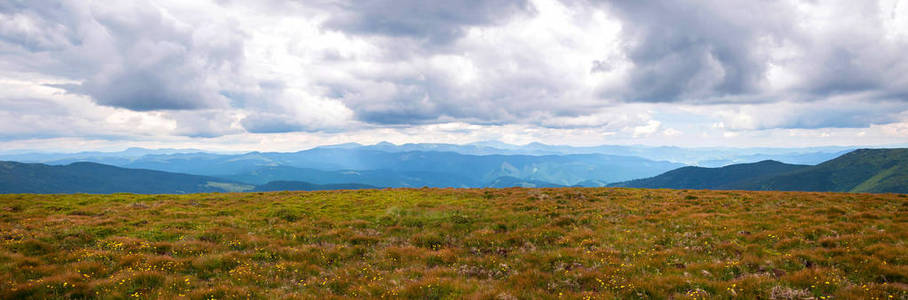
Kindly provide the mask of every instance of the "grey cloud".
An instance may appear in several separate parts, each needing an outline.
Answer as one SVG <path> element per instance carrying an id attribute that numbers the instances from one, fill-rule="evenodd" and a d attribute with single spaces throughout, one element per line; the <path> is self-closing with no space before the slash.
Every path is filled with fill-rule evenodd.
<path id="1" fill-rule="evenodd" d="M 590 71 L 591 73 L 606 72 L 610 71 L 614 69 L 613 63 L 610 62 L 606 60 L 595 60 L 592 62 L 592 66 Z"/>
<path id="2" fill-rule="evenodd" d="M 806 129 L 829 128 L 862 128 L 867 127 L 872 124 L 887 124 L 900 121 L 898 112 L 875 109 L 850 108 L 848 109 L 837 109 L 823 110 L 821 109 L 803 112 L 796 117 L 778 126 L 780 128 L 799 128 Z M 903 112 L 908 107 L 902 107 Z"/>
<path id="3" fill-rule="evenodd" d="M 820 100 L 812 102 L 764 104 L 755 107 L 751 106 L 740 107 L 736 114 L 724 114 L 724 126 L 729 129 L 736 130 L 756 130 L 780 128 L 793 129 L 850 128 L 865 128 L 871 125 L 878 125 L 894 123 L 905 120 L 905 113 L 908 113 L 908 103 L 898 99 L 882 100 L 869 105 L 863 99 L 854 99 L 846 100 L 841 99 L 837 100 Z"/>
<path id="4" fill-rule="evenodd" d="M 148 2 L 122 2 L 100 5 L 79 1 L 73 2 L 63 1 L 51 4 L 42 2 L 22 2 L 2 7 L 2 20 L 22 20 L 43 25 L 44 29 L 36 31 L 18 21 L 12 25 L 0 21 L 0 39 L 9 43 L 18 44 L 27 50 L 16 58 L 43 60 L 43 64 L 27 66 L 49 73 L 61 73 L 73 79 L 82 81 L 81 91 L 90 96 L 98 104 L 139 111 L 158 110 L 177 110 L 227 107 L 226 99 L 218 93 L 220 89 L 216 76 L 220 73 L 230 73 L 243 61 L 242 36 L 238 29 L 220 23 L 184 24 L 163 16 L 161 9 Z"/>
<path id="5" fill-rule="evenodd" d="M 4 15 L 0 14 L 0 40 L 9 43 L 19 45 L 31 51 L 39 51 L 58 50 L 77 41 L 73 40 L 72 32 L 62 25 L 49 22 L 45 20 L 36 18 L 32 15 L 23 14 L 15 15 Z"/>
<path id="6" fill-rule="evenodd" d="M 467 26 L 480 26 L 498 23 L 517 13 L 527 13 L 533 10 L 532 5 L 527 0 L 484 0 L 450 1 L 394 0 L 366 0 L 364 1 L 344 1 L 334 4 L 336 10 L 326 23 L 328 27 L 351 33 L 413 38 L 426 41 L 433 44 L 445 44 L 462 36 Z"/>
<path id="7" fill-rule="evenodd" d="M 257 83 L 249 84 L 241 88 L 228 89 L 220 91 L 220 94 L 230 100 L 230 106 L 234 108 L 250 108 L 258 110 L 267 109 L 271 109 L 268 104 L 281 97 L 281 93 L 286 89 L 286 83 L 280 80 L 264 80 Z"/>
<path id="8" fill-rule="evenodd" d="M 234 116 L 219 110 L 193 110 L 191 111 L 185 110 L 183 111 L 172 111 L 167 113 L 168 117 L 176 121 L 177 125 L 175 134 L 184 136 L 205 138 L 216 137 L 228 134 L 243 133 L 242 129 L 231 127 L 235 120 Z"/>
<path id="9" fill-rule="evenodd" d="M 773 1 L 746 2 L 710 1 L 689 2 L 669 1 L 610 1 L 607 6 L 610 11 L 622 20 L 626 54 L 633 63 L 628 86 L 616 95 L 627 101 L 656 102 L 669 102 L 754 93 L 758 92 L 767 68 L 767 55 L 761 51 L 761 39 L 781 34 L 793 20 L 788 18 L 786 5 Z"/>
<path id="10" fill-rule="evenodd" d="M 245 88 L 222 93 L 230 99 L 232 107 L 242 108 L 246 116 L 239 121 L 239 126 L 252 133 L 277 133 L 303 131 L 313 132 L 318 131 L 335 131 L 343 127 L 347 121 L 351 120 L 350 111 L 342 103 L 321 98 L 296 87 L 291 87 L 283 80 L 270 79 L 261 80 L 254 84 L 245 85 Z"/>
<path id="11" fill-rule="evenodd" d="M 353 110 L 356 118 L 367 123 L 380 124 L 417 124 L 435 121 L 445 113 L 444 106 L 448 100 L 437 93 L 445 93 L 447 88 L 439 85 L 445 83 L 431 80 L 413 80 L 405 78 L 395 81 L 387 79 L 371 78 L 376 82 L 371 82 L 367 85 L 351 85 L 344 83 L 333 83 L 332 90 L 342 95 L 342 101 Z M 377 95 L 371 91 L 362 89 L 390 89 L 384 92 L 378 92 L 385 95 Z"/>
<path id="12" fill-rule="evenodd" d="M 395 109 L 384 109 L 382 110 L 358 110 L 355 114 L 356 119 L 370 124 L 387 125 L 416 125 L 438 123 L 453 119 L 449 117 L 442 111 L 435 110 L 431 111 L 416 109 L 405 109 L 401 110 Z M 480 122 L 472 122 L 475 123 L 482 123 Z"/>
<path id="13" fill-rule="evenodd" d="M 884 96 L 867 100 L 884 101 L 896 97 L 908 102 L 908 60 L 904 59 L 904 53 L 908 45 L 908 35 L 889 32 L 884 28 L 882 19 L 888 17 L 881 14 L 881 3 L 874 1 L 849 1 L 840 8 L 848 19 L 841 20 L 824 32 L 801 37 L 804 47 L 808 49 L 808 57 L 797 63 L 798 69 L 809 80 L 799 87 L 799 91 L 811 93 L 821 97 L 825 96 L 870 91 Z M 908 18 L 908 15 L 902 15 L 898 18 Z"/>
<path id="14" fill-rule="evenodd" d="M 31 51 L 43 51 L 60 50 L 66 47 L 80 43 L 72 13 L 59 9 L 64 3 L 54 3 L 57 5 L 46 5 L 50 3 L 43 5 L 35 5 L 26 1 L 7 1 L 0 4 L 0 40 L 23 47 Z"/>
<path id="15" fill-rule="evenodd" d="M 876 73 L 876 70 L 871 70 L 863 65 L 868 62 L 863 60 L 860 54 L 852 52 L 848 49 L 836 49 L 836 51 L 823 60 L 823 64 L 811 72 L 818 76 L 816 80 L 810 83 L 807 87 L 808 91 L 821 95 L 832 95 L 856 91 L 862 91 L 881 88 L 881 82 Z"/>
<path id="16" fill-rule="evenodd" d="M 865 99 L 876 102 L 891 100 L 892 96 L 908 94 L 904 83 L 908 82 L 908 65 L 901 54 L 908 43 L 905 39 L 886 39 L 886 29 L 881 26 L 880 5 L 875 1 L 842 2 L 834 4 L 833 11 L 853 20 L 838 20 L 819 28 L 807 28 L 798 11 L 790 1 L 733 2 L 723 1 L 701 1 L 690 3 L 671 1 L 609 1 L 605 7 L 623 22 L 626 56 L 633 64 L 627 85 L 618 90 L 605 90 L 603 96 L 634 102 L 669 102 L 684 101 L 689 103 L 746 102 L 773 102 L 780 98 L 790 100 L 795 97 L 803 101 L 814 101 L 834 96 L 872 91 L 889 97 Z M 786 65 L 804 79 L 785 91 L 766 91 L 768 71 L 772 64 Z M 800 56 L 792 58 L 773 58 L 770 54 L 771 48 L 783 46 L 800 51 Z M 832 3 L 812 3 L 826 6 Z"/>
<path id="17" fill-rule="evenodd" d="M 218 101 L 199 92 L 200 78 L 194 78 L 192 74 L 176 74 L 172 73 L 162 74 L 157 72 L 161 70 L 151 70 L 133 70 L 125 72 L 116 72 L 108 76 L 99 76 L 85 82 L 84 88 L 98 104 L 125 108 L 136 111 L 167 110 L 196 109 L 218 106 Z"/>
<path id="18" fill-rule="evenodd" d="M 565 100 L 564 91 L 573 84 L 562 78 L 550 78 L 547 72 L 531 73 L 481 73 L 489 79 L 465 85 L 459 85 L 453 82 L 446 70 L 427 68 L 420 68 L 417 74 L 393 77 L 382 74 L 361 78 L 357 81 L 326 81 L 322 83 L 354 112 L 357 119 L 368 123 L 388 125 L 421 124 L 460 120 L 477 124 L 526 123 L 538 122 L 537 116 L 540 111 L 550 115 L 563 116 L 586 114 L 592 107 Z"/>

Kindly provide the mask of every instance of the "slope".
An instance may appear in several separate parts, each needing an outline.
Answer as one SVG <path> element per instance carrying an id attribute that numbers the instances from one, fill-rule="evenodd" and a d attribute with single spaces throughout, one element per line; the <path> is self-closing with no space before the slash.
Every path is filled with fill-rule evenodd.
<path id="1" fill-rule="evenodd" d="M 622 187 L 653 188 L 694 189 L 731 189 L 741 185 L 745 182 L 770 176 L 782 174 L 810 167 L 805 165 L 794 165 L 768 160 L 746 164 L 738 164 L 717 168 L 691 167 L 684 167 L 670 171 L 654 177 L 612 184 L 609 186 Z"/>
<path id="2" fill-rule="evenodd" d="M 885 192 L 908 193 L 908 149 L 859 149 L 818 165 L 793 172 L 759 180 L 739 186 L 744 189 L 761 190 L 833 191 L 842 192 Z"/>

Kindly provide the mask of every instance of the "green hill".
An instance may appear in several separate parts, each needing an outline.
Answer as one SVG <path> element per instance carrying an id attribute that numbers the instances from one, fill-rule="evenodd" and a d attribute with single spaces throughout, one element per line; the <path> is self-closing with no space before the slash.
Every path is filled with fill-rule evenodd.
<path id="1" fill-rule="evenodd" d="M 738 164 L 717 168 L 693 167 L 684 167 L 670 171 L 654 177 L 612 184 L 609 186 L 622 187 L 653 188 L 694 189 L 732 189 L 755 179 L 782 174 L 810 167 L 805 165 L 793 165 L 770 160 L 766 160 L 756 163 Z"/>
<path id="2" fill-rule="evenodd" d="M 743 189 L 760 190 L 832 191 L 843 192 L 908 193 L 908 149 L 862 149 L 854 151 L 818 165 L 793 172 L 755 181 L 741 186 Z"/>
<path id="3" fill-rule="evenodd" d="M 908 149 L 859 149 L 815 166 L 791 165 L 773 161 L 764 161 L 756 163 L 731 165 L 719 168 L 684 167 L 653 177 L 612 184 L 617 187 L 698 189 L 776 190 L 785 191 L 829 191 L 833 192 L 908 193 Z"/>

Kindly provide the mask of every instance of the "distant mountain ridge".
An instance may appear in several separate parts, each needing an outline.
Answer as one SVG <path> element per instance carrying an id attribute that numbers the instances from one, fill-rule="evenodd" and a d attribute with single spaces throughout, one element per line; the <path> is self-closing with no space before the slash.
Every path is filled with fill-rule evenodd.
<path id="1" fill-rule="evenodd" d="M 294 181 L 273 181 L 262 185 L 257 186 L 252 190 L 256 192 L 279 191 L 306 191 L 329 190 L 343 190 L 366 189 L 374 189 L 379 188 L 371 185 L 353 183 L 343 184 L 325 184 L 327 185 L 313 184 L 308 182 Z"/>
<path id="2" fill-rule="evenodd" d="M 75 163 L 64 166 L 53 166 L 42 164 L 35 164 L 1 161 L 0 166 L 0 193 L 116 193 L 120 192 L 149 194 L 164 193 L 176 194 L 210 192 L 239 191 L 250 189 L 253 187 L 242 184 L 211 177 L 166 172 L 150 170 L 130 169 L 88 162 Z"/>
<path id="3" fill-rule="evenodd" d="M 398 170 L 318 170 L 277 165 L 254 168 L 250 172 L 218 177 L 143 169 L 124 168 L 89 162 L 79 162 L 62 166 L 0 161 L 0 193 L 115 193 L 120 192 L 154 194 L 163 193 L 174 194 L 212 192 L 298 190 L 355 189 L 395 186 L 401 187 L 442 186 L 465 187 L 559 187 L 567 185 L 545 180 L 549 176 L 564 178 L 562 172 L 600 176 L 617 168 L 631 168 L 653 162 L 637 158 L 598 155 L 540 156 L 467 156 L 446 152 L 412 152 L 392 153 L 379 151 L 379 158 L 394 158 L 387 166 L 397 166 Z M 787 164 L 770 160 L 753 163 L 731 165 L 719 168 L 683 167 L 674 169 L 653 177 L 616 183 L 608 186 L 656 188 L 769 190 L 908 193 L 908 149 L 859 149 L 815 166 Z M 254 162 L 253 167 L 268 155 L 254 154 L 237 156 L 216 155 L 215 163 Z M 185 167 L 196 156 L 207 157 L 211 154 L 180 154 L 177 162 L 166 159 L 156 162 L 168 166 Z M 356 157 L 347 157 L 339 162 L 381 165 L 367 150 L 364 161 L 355 161 Z M 589 178 L 575 183 L 580 186 L 602 186 L 606 182 Z M 306 159 L 329 159 L 338 153 L 322 148 L 323 154 Z M 434 155 L 449 159 L 445 162 Z"/>
<path id="4" fill-rule="evenodd" d="M 528 179 L 524 179 L 508 176 L 496 178 L 485 187 L 494 188 L 521 187 L 528 188 L 556 187 L 566 187 L 563 185 L 555 184 L 547 182 L 536 180 Z"/>
<path id="5" fill-rule="evenodd" d="M 684 165 L 665 161 L 654 161 L 631 156 L 592 154 L 546 155 L 470 155 L 453 152 L 427 151 L 389 152 L 385 151 L 341 148 L 319 148 L 289 153 L 276 153 L 254 152 L 236 155 L 199 153 L 152 154 L 125 162 L 114 160 L 112 164 L 123 167 L 229 178 L 235 180 L 251 173 L 263 174 L 268 168 L 281 167 L 290 167 L 331 172 L 342 171 L 370 172 L 385 171 L 392 173 L 401 180 L 399 185 L 383 185 L 391 186 L 480 187 L 484 184 L 499 177 L 508 176 L 531 180 L 537 180 L 563 185 L 571 185 L 588 180 L 597 180 L 613 182 L 655 175 Z M 337 182 L 317 182 L 292 175 L 284 177 L 264 174 L 271 180 L 301 180 L 320 184 Z M 70 163 L 69 160 L 49 163 Z M 377 182 L 359 182 L 376 185 Z M 107 161 L 99 159 L 99 164 Z"/>
<path id="6" fill-rule="evenodd" d="M 67 193 L 86 193 L 97 194 L 120 193 L 155 194 L 175 194 L 223 192 L 302 190 L 370 189 L 379 187 L 369 185 L 353 183 L 327 184 L 323 185 L 297 181 L 274 181 L 255 186 L 219 178 L 142 169 L 131 169 L 87 162 L 80 162 L 62 166 L 54 166 L 42 164 L 0 161 L 0 194 L 19 193 L 46 193 L 50 194 Z"/>
<path id="7" fill-rule="evenodd" d="M 763 148 L 740 148 L 718 147 L 689 148 L 669 146 L 619 145 L 580 146 L 552 145 L 538 143 L 516 145 L 495 141 L 483 141 L 467 144 L 423 143 L 395 144 L 383 142 L 372 145 L 353 143 L 320 146 L 299 152 L 320 149 L 368 150 L 387 152 L 453 152 L 466 155 L 550 155 L 595 154 L 627 156 L 633 156 L 655 161 L 667 161 L 691 165 L 710 167 L 765 160 L 775 160 L 795 164 L 817 164 L 858 148 L 854 147 Z M 30 153 L 19 151 L 15 153 L 0 153 L 0 160 L 57 164 L 65 164 L 78 161 L 89 161 L 120 166 L 147 155 L 189 154 L 229 154 L 192 149 L 155 149 L 131 148 L 124 151 L 116 152 L 44 153 Z M 228 153 L 231 155 L 258 154 L 291 154 L 286 152 L 249 152 L 245 153 Z"/>
<path id="8" fill-rule="evenodd" d="M 352 182 L 382 187 L 420 187 L 424 186 L 435 187 L 476 187 L 481 186 L 485 183 L 477 178 L 458 176 L 449 173 L 431 172 L 398 172 L 391 170 L 334 170 L 330 171 L 307 168 L 301 168 L 286 166 L 268 166 L 237 174 L 217 176 L 226 179 L 253 184 L 262 184 L 272 181 L 302 181 L 317 184 L 339 184 Z"/>
<path id="9" fill-rule="evenodd" d="M 826 191 L 837 192 L 908 193 L 908 149 L 859 149 L 814 166 L 792 165 L 771 161 L 766 161 L 750 164 L 732 165 L 720 168 L 707 168 L 687 167 L 676 169 L 654 177 L 611 184 L 610 186 L 623 187 L 691 189 L 779 190 L 784 191 Z"/>
<path id="10" fill-rule="evenodd" d="M 275 181 L 299 181 L 319 185 L 356 183 L 379 187 L 442 187 L 535 186 L 612 186 L 633 185 L 651 187 L 732 189 L 794 189 L 783 182 L 763 182 L 764 177 L 796 171 L 806 165 L 788 163 L 792 161 L 821 163 L 850 152 L 848 147 L 781 148 L 689 148 L 609 145 L 580 147 L 540 144 L 513 145 L 494 141 L 487 141 L 463 145 L 447 144 L 407 144 L 397 145 L 385 142 L 369 145 L 353 143 L 324 146 L 296 152 L 252 152 L 235 154 L 202 152 L 194 149 L 153 149 L 131 148 L 121 152 L 88 152 L 64 154 L 43 153 L 33 154 L 25 153 L 0 155 L 0 159 L 14 157 L 55 165 L 64 165 L 85 161 L 125 168 L 152 170 L 213 178 L 218 182 L 232 182 L 253 186 Z M 876 180 L 885 185 L 889 177 L 884 174 L 856 190 L 875 190 Z M 671 161 L 695 161 L 704 165 L 729 165 L 721 168 L 690 167 Z M 900 175 L 900 167 L 887 171 Z M 739 161 L 758 163 L 730 164 Z M 645 157 L 657 157 L 665 160 L 653 160 Z M 781 160 L 766 161 L 767 157 Z M 827 186 L 814 189 L 832 188 Z"/>
<path id="11" fill-rule="evenodd" d="M 845 147 L 779 148 L 694 148 L 610 145 L 592 146 L 566 146 L 537 143 L 514 145 L 496 141 L 483 141 L 469 144 L 424 143 L 399 145 L 386 142 L 369 145 L 354 143 L 322 146 L 295 152 L 210 153 L 194 149 L 154 149 L 132 148 L 119 152 L 35 153 L 0 154 L 0 159 L 61 165 L 85 161 L 127 168 L 145 169 L 214 177 L 255 185 L 260 185 L 272 181 L 302 181 L 315 184 L 360 183 L 376 186 L 397 187 L 480 187 L 507 182 L 522 185 L 536 183 L 547 185 L 580 186 L 604 186 L 611 183 L 653 176 L 688 164 L 706 166 L 712 166 L 772 159 L 787 162 L 814 164 L 836 157 L 850 149 Z M 496 179 L 513 177 L 520 180 L 500 180 L 495 184 Z"/>
<path id="12" fill-rule="evenodd" d="M 524 145 L 515 145 L 494 141 L 485 141 L 462 145 L 422 143 L 397 145 L 385 142 L 373 145 L 347 144 L 332 146 L 323 146 L 317 148 L 332 147 L 339 147 L 348 149 L 375 150 L 389 152 L 428 151 L 441 151 L 472 155 L 549 155 L 594 154 L 632 156 L 657 161 L 667 161 L 708 167 L 725 165 L 744 162 L 754 162 L 764 160 L 775 160 L 796 164 L 816 164 L 839 156 L 855 149 L 854 147 L 820 147 L 798 148 L 729 148 L 721 147 L 687 148 L 671 146 L 614 145 L 580 146 L 549 145 L 535 142 Z"/>
<path id="13" fill-rule="evenodd" d="M 810 167 L 806 165 L 793 165 L 770 160 L 760 161 L 760 162 L 745 164 L 737 164 L 716 168 L 692 167 L 684 167 L 664 173 L 654 177 L 612 184 L 609 186 L 622 187 L 690 189 L 732 189 L 746 185 L 748 181 L 786 173 Z"/>

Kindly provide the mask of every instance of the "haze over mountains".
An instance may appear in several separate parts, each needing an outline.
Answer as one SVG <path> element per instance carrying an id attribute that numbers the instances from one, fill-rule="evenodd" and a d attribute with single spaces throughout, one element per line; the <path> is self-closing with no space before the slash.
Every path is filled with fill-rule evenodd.
<path id="1" fill-rule="evenodd" d="M 417 143 L 397 145 L 385 142 L 369 145 L 363 145 L 356 143 L 322 146 L 300 152 L 334 149 L 353 150 L 369 150 L 387 152 L 451 152 L 468 155 L 546 155 L 595 154 L 633 156 L 658 161 L 666 161 L 706 167 L 714 167 L 737 163 L 745 163 L 766 160 L 774 160 L 795 164 L 817 164 L 858 148 L 841 146 L 830 147 L 780 148 L 748 148 L 714 147 L 688 148 L 669 146 L 641 146 L 607 145 L 583 147 L 534 143 L 523 145 L 516 145 L 495 141 L 484 141 L 468 144 Z M 154 155 L 166 156 L 173 154 L 226 154 L 208 152 L 195 149 L 154 149 L 130 148 L 124 151 L 116 152 L 41 153 L 0 153 L 0 160 L 62 164 L 79 161 L 90 161 L 115 165 L 123 165 L 136 160 L 153 159 Z M 285 152 L 247 152 L 247 157 L 263 154 L 290 154 Z M 896 145 L 900 147 L 908 145 Z"/>
<path id="2" fill-rule="evenodd" d="M 224 154 L 201 152 L 166 150 L 167 152 L 133 149 L 119 155 L 115 153 L 37 154 L 20 154 L 10 157 L 22 161 L 61 165 L 86 161 L 126 168 L 154 170 L 215 177 L 234 182 L 262 185 L 272 181 L 299 181 L 314 184 L 340 184 L 355 183 L 381 187 L 482 187 L 510 182 L 521 185 L 568 186 L 586 182 L 613 182 L 656 175 L 683 166 L 679 162 L 658 161 L 632 156 L 595 153 L 573 154 L 548 150 L 543 153 L 538 145 L 528 145 L 531 149 L 516 147 L 505 149 L 476 145 L 419 144 L 396 146 L 386 143 L 367 146 L 355 144 L 328 146 L 290 153 L 268 152 L 252 152 L 240 154 Z"/>
<path id="3" fill-rule="evenodd" d="M 346 144 L 326 146 L 295 152 L 255 152 L 232 154 L 173 149 L 154 150 L 133 148 L 120 152 L 88 152 L 67 154 L 27 153 L 0 155 L 0 160 L 42 163 L 47 165 L 5 163 L 1 174 L 7 178 L 1 192 L 35 192 L 58 193 L 78 192 L 191 193 L 195 192 L 348 189 L 386 187 L 498 187 L 620 186 L 661 188 L 831 190 L 840 191 L 893 191 L 899 188 L 879 188 L 880 185 L 893 185 L 889 175 L 904 173 L 900 154 L 869 158 L 883 165 L 868 169 L 855 179 L 799 186 L 796 180 L 765 181 L 777 176 L 787 175 L 851 151 L 846 147 L 799 148 L 758 148 L 754 149 L 621 146 L 574 147 L 538 144 L 512 145 L 495 142 L 484 142 L 465 145 L 441 144 L 413 144 L 397 145 L 386 143 L 372 145 Z M 833 173 L 854 167 L 855 163 L 822 163 L 815 172 Z M 717 168 L 686 166 L 692 164 L 710 166 L 720 162 L 749 162 Z M 103 183 L 106 175 L 117 177 L 114 184 Z M 859 185 L 873 177 L 880 183 Z M 156 183 L 143 187 L 131 185 L 152 181 Z M 29 177 L 32 183 L 17 184 Z M 92 186 L 80 190 L 79 184 Z M 876 153 L 883 150 L 861 150 Z M 79 171 L 90 175 L 80 177 Z"/>

